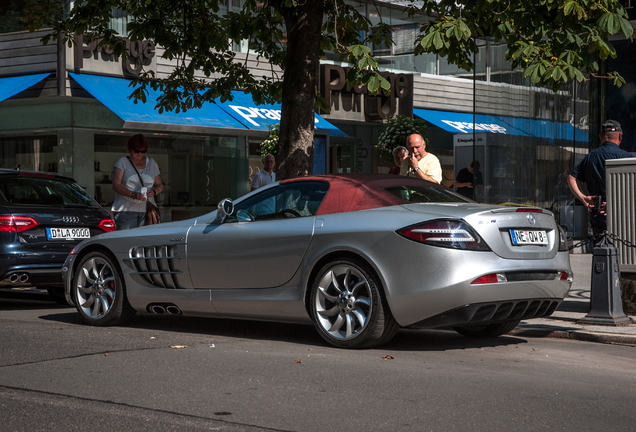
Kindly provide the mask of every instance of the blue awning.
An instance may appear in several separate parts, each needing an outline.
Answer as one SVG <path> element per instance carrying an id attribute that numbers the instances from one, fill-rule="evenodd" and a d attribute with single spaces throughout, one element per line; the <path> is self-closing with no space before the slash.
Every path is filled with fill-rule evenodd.
<path id="1" fill-rule="evenodd" d="M 281 109 L 281 104 L 261 105 L 256 105 L 253 101 L 251 95 L 240 91 L 232 91 L 233 100 L 220 103 L 221 107 L 240 121 L 249 129 L 268 131 L 268 126 L 280 123 Z M 319 115 L 315 113 L 315 126 L 316 130 L 329 132 L 330 135 L 347 137 L 349 136 L 323 118 Z"/>
<path id="2" fill-rule="evenodd" d="M 129 85 L 131 81 L 124 79 L 93 75 L 69 73 L 72 78 L 86 90 L 125 122 L 136 123 L 163 124 L 236 129 L 245 129 L 244 125 L 228 114 L 217 105 L 210 102 L 204 103 L 201 108 L 177 113 L 173 111 L 160 113 L 155 108 L 157 100 L 161 93 L 148 88 L 146 103 L 135 103 L 129 97 L 133 90 Z"/>
<path id="3" fill-rule="evenodd" d="M 0 78 L 0 101 L 7 99 L 33 86 L 48 77 L 51 73 L 45 73 L 43 74 L 11 77 L 7 78 Z"/>
<path id="4" fill-rule="evenodd" d="M 576 128 L 569 123 L 502 116 L 475 114 L 475 132 L 479 133 L 484 132 L 497 133 L 518 136 L 523 136 L 557 140 L 571 140 L 576 133 L 576 141 L 588 141 L 588 133 Z M 421 109 L 412 109 L 415 115 L 449 132 L 456 134 L 473 133 L 473 113 L 461 113 Z"/>
<path id="5" fill-rule="evenodd" d="M 170 125 L 268 131 L 267 124 L 278 124 L 280 120 L 280 104 L 274 105 L 255 105 L 250 95 L 239 91 L 233 91 L 233 101 L 219 102 L 207 102 L 200 108 L 178 113 L 165 111 L 161 114 L 154 108 L 161 93 L 148 88 L 146 104 L 140 102 L 136 104 L 129 97 L 133 90 L 130 86 L 131 81 L 125 79 L 93 75 L 68 73 L 76 82 L 124 121 L 129 126 L 139 126 L 143 124 Z M 348 136 L 318 115 L 316 115 L 315 125 L 317 130 L 328 131 L 330 135 L 343 136 Z"/>

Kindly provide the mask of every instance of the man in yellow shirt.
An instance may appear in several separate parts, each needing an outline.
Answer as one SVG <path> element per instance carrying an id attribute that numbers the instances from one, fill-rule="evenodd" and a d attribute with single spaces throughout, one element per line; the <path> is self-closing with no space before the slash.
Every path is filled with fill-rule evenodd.
<path id="1" fill-rule="evenodd" d="M 442 177 L 442 169 L 438 158 L 434 155 L 426 151 L 426 142 L 420 134 L 411 134 L 407 139 L 406 146 L 409 151 L 410 155 L 402 164 L 400 175 L 418 178 L 437 183 L 441 183 Z"/>

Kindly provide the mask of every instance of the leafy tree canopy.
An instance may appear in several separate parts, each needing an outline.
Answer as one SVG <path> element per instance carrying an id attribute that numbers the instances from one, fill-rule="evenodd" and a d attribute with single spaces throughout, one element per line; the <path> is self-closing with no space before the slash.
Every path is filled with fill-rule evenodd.
<path id="1" fill-rule="evenodd" d="M 369 46 L 392 44 L 392 28 L 384 22 L 372 27 L 368 18 L 344 0 L 245 0 L 241 7 L 220 13 L 227 0 L 85 0 L 76 2 L 67 19 L 52 18 L 51 14 L 31 20 L 31 30 L 46 25 L 54 27 L 54 32 L 45 41 L 60 34 L 82 33 L 108 44 L 116 54 L 125 56 L 125 44 L 109 26 L 114 10 L 125 10 L 129 17 L 128 27 L 130 40 L 151 39 L 165 50 L 161 55 L 176 66 L 168 76 L 157 77 L 152 71 L 143 72 L 136 81 L 132 97 L 144 101 L 147 87 L 161 90 L 164 96 L 159 99 L 159 110 L 185 110 L 200 106 L 202 102 L 218 98 L 223 101 L 231 98 L 231 90 L 238 88 L 250 92 L 256 103 L 282 101 L 279 153 L 277 163 L 280 179 L 311 173 L 313 150 L 313 116 L 316 105 L 324 107 L 325 100 L 317 94 L 319 61 L 328 50 L 353 65 L 346 79 L 352 86 L 357 79 L 373 93 L 389 89 L 389 83 L 377 73 L 379 65 Z M 607 36 L 618 34 L 631 38 L 633 31 L 624 9 L 617 0 L 416 0 L 406 1 L 409 14 L 424 13 L 432 19 L 422 26 L 414 54 L 435 53 L 466 70 L 472 70 L 472 55 L 477 52 L 476 38 L 487 37 L 507 43 L 507 59 L 535 83 L 556 89 L 562 84 L 599 70 L 598 59 L 617 56 Z M 232 49 L 231 41 L 247 41 L 250 51 L 273 66 L 269 76 L 256 76 L 247 66 L 245 57 L 239 57 Z M 609 75 L 618 86 L 625 81 L 617 73 Z M 368 7 L 376 8 L 383 3 L 371 0 Z M 275 70 L 283 70 L 281 78 Z"/>
<path id="2" fill-rule="evenodd" d="M 474 38 L 489 37 L 498 42 L 505 42 L 508 48 L 506 59 L 511 62 L 513 68 L 522 68 L 524 76 L 530 77 L 533 83 L 550 86 L 556 91 L 560 85 L 574 79 L 581 81 L 585 80 L 584 73 L 596 73 L 599 69 L 598 59 L 616 58 L 616 51 L 608 40 L 609 35 L 619 34 L 631 40 L 633 32 L 625 10 L 618 0 L 468 0 L 458 2 L 452 0 L 424 1 L 420 9 L 415 2 L 409 7 L 411 13 L 422 11 L 437 18 L 422 27 L 422 34 L 419 38 L 416 53 L 428 52 L 447 57 L 450 62 L 468 70 L 473 70 L 472 54 L 479 51 Z M 618 74 L 612 71 L 608 76 L 619 86 L 626 81 Z"/>

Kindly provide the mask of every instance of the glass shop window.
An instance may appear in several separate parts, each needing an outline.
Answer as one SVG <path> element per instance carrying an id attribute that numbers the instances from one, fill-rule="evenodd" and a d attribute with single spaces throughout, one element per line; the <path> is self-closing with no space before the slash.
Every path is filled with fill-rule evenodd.
<path id="1" fill-rule="evenodd" d="M 18 168 L 24 171 L 34 171 L 57 172 L 58 166 L 57 136 L 53 135 L 41 136 L 0 138 L 0 168 L 4 168 L 13 169 Z"/>
<path id="2" fill-rule="evenodd" d="M 206 136 L 185 136 L 161 134 L 152 135 L 148 134 L 149 147 L 146 156 L 155 160 L 159 166 L 163 190 L 156 198 L 163 221 L 183 220 L 199 216 L 216 210 L 217 203 L 224 198 L 236 198 L 249 192 L 247 153 L 246 147 L 238 137 L 210 135 Z M 109 209 L 115 198 L 115 193 L 112 189 L 112 183 L 114 166 L 118 159 L 128 155 L 126 144 L 129 136 L 95 134 L 95 197 L 105 208 Z"/>

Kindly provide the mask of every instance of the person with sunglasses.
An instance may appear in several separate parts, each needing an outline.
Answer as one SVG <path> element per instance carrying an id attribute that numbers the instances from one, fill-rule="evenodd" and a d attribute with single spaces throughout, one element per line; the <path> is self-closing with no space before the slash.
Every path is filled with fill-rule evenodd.
<path id="1" fill-rule="evenodd" d="M 118 230 L 134 228 L 144 224 L 146 213 L 146 200 L 150 200 L 156 207 L 155 197 L 163 190 L 163 184 L 160 177 L 160 170 L 154 159 L 146 156 L 149 147 L 146 137 L 141 133 L 128 138 L 127 149 L 130 155 L 120 158 L 115 164 L 113 178 L 113 190 L 117 193 L 111 209 Z"/>

